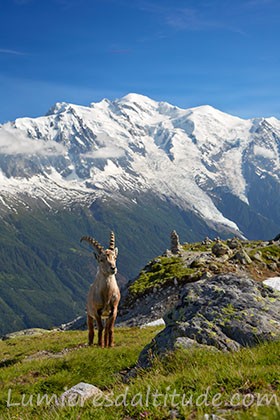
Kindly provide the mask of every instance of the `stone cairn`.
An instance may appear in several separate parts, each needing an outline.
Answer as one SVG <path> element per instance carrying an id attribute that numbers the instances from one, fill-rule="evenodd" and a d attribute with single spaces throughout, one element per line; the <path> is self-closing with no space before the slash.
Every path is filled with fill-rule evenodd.
<path id="1" fill-rule="evenodd" d="M 181 244 L 180 246 L 179 236 L 175 230 L 174 229 L 171 233 L 170 237 L 171 239 L 171 247 L 170 249 L 172 254 L 179 254 L 181 250 Z"/>

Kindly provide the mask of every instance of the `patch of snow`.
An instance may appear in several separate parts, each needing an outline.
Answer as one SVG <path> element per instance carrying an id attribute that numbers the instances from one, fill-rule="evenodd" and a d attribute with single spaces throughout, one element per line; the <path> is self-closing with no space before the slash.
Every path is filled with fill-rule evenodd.
<path id="1" fill-rule="evenodd" d="M 151 327 L 155 326 L 159 326 L 163 325 L 164 326 L 166 325 L 164 320 L 163 318 L 159 318 L 159 319 L 152 321 L 142 325 L 141 328 Z"/>
<path id="2" fill-rule="evenodd" d="M 125 150 L 119 147 L 112 145 L 114 146 L 102 147 L 101 147 L 95 150 L 90 151 L 82 155 L 82 156 L 86 158 L 99 159 L 118 158 L 119 158 L 125 155 Z"/>
<path id="3" fill-rule="evenodd" d="M 269 278 L 263 281 L 264 284 L 271 287 L 272 288 L 276 290 L 280 291 L 280 277 L 272 277 L 274 278 Z"/>

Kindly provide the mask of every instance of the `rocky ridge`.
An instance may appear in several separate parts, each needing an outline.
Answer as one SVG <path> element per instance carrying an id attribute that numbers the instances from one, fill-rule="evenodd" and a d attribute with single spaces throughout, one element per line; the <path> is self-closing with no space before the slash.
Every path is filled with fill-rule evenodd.
<path id="1" fill-rule="evenodd" d="M 249 241 L 238 238 L 232 238 L 222 242 L 219 238 L 212 240 L 206 238 L 201 242 L 181 245 L 174 254 L 169 249 L 161 256 L 149 262 L 140 273 L 138 277 L 128 284 L 122 300 L 117 323 L 128 325 L 142 325 L 160 318 L 179 301 L 182 288 L 185 284 L 193 283 L 199 280 L 207 280 L 217 275 L 232 274 L 238 277 L 250 277 L 260 282 L 270 277 L 280 276 L 280 240 L 274 241 Z M 174 244 L 170 243 L 175 250 Z"/>
<path id="2" fill-rule="evenodd" d="M 174 234 L 172 234 L 170 250 L 166 250 L 162 255 L 152 260 L 143 268 L 138 277 L 128 283 L 122 291 L 122 296 L 117 319 L 117 326 L 142 326 L 161 318 L 175 307 L 180 301 L 182 291 L 187 284 L 192 284 L 200 280 L 209 280 L 215 276 L 229 274 L 239 277 L 249 277 L 261 282 L 267 278 L 280 276 L 280 240 L 264 241 L 249 241 L 238 238 L 231 238 L 226 241 L 222 241 L 218 238 L 214 240 L 206 238 L 201 242 L 180 244 L 179 236 L 177 235 L 178 244 L 174 243 Z M 63 330 L 86 329 L 86 316 L 81 316 L 74 320 L 59 327 Z"/>

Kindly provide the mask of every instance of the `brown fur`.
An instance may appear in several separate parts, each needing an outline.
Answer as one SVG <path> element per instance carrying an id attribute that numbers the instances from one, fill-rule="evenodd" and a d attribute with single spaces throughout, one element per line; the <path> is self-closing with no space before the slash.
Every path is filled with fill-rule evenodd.
<path id="1" fill-rule="evenodd" d="M 120 299 L 120 294 L 115 275 L 117 271 L 116 265 L 116 261 L 118 253 L 118 249 L 114 247 L 115 239 L 113 233 L 111 233 L 110 248 L 105 250 L 101 246 L 96 240 L 88 237 L 84 237 L 80 240 L 85 240 L 93 246 L 97 252 L 96 256 L 98 263 L 98 269 L 95 280 L 90 287 L 88 294 L 87 301 L 88 342 L 89 346 L 93 344 L 94 336 L 94 319 L 96 320 L 98 329 L 98 345 L 102 347 L 112 347 L 114 344 L 114 326 L 117 314 L 118 306 Z M 102 318 L 106 318 L 104 337 L 103 340 L 103 325 Z"/>

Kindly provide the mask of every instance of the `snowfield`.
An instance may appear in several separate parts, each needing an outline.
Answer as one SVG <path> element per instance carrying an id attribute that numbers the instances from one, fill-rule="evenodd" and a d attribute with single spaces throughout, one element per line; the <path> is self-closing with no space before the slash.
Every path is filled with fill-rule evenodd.
<path id="1" fill-rule="evenodd" d="M 56 103 L 46 115 L 38 118 L 22 118 L 0 126 L 0 174 L 1 188 L 0 207 L 15 211 L 18 205 L 28 206 L 28 198 L 36 198 L 51 208 L 58 199 L 65 207 L 70 203 L 81 201 L 88 203 L 95 197 L 105 197 L 116 193 L 125 195 L 151 191 L 160 196 L 170 200 L 182 209 L 190 209 L 208 222 L 223 225 L 238 231 L 237 224 L 223 215 L 213 199 L 218 189 L 229 192 L 246 204 L 250 204 L 248 193 L 248 181 L 245 174 L 246 165 L 253 165 L 255 174 L 260 178 L 267 174 L 273 176 L 280 184 L 280 159 L 279 154 L 280 122 L 275 118 L 245 120 L 226 114 L 207 105 L 184 110 L 164 102 L 157 102 L 142 95 L 130 94 L 113 102 L 105 99 L 88 107 L 64 103 Z"/>

